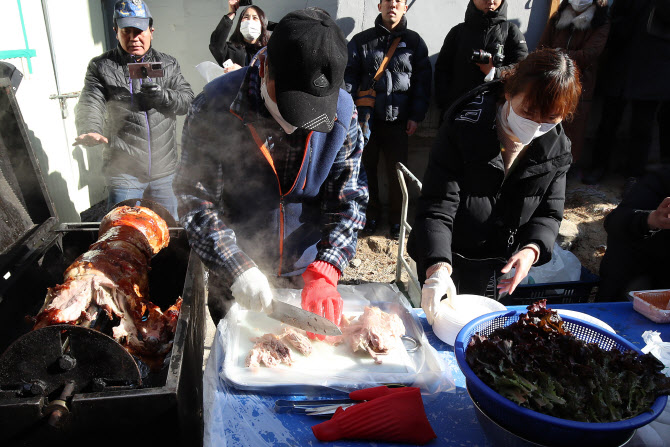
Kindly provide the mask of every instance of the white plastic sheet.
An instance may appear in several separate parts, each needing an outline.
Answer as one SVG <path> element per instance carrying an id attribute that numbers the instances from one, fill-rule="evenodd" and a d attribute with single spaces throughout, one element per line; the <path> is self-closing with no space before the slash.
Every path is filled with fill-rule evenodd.
<path id="1" fill-rule="evenodd" d="M 216 63 L 209 61 L 204 61 L 199 64 L 195 67 L 199 74 L 209 83 L 214 79 L 224 74 L 225 74 L 224 69 Z"/>
<path id="2" fill-rule="evenodd" d="M 556 243 L 553 249 L 551 260 L 546 264 L 536 267 L 531 267 L 527 276 L 520 284 L 538 284 L 562 282 L 575 281 L 579 281 L 581 276 L 581 264 L 578 258 L 571 252 L 563 249 Z"/>

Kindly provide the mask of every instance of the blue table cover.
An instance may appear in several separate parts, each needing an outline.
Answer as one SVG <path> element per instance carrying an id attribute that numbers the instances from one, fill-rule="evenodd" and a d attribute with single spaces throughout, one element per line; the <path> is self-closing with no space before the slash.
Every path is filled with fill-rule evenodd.
<path id="1" fill-rule="evenodd" d="M 267 394 L 237 390 L 227 385 L 219 377 L 223 354 L 221 341 L 215 337 L 204 377 L 204 400 L 205 446 L 317 446 L 328 446 L 339 447 L 368 445 L 383 446 L 406 445 L 389 443 L 357 441 L 340 441 L 324 444 L 314 437 L 311 427 L 325 420 L 324 418 L 286 413 L 275 413 L 274 406 L 276 399 L 303 399 L 305 395 Z M 420 318 L 429 342 L 436 348 L 456 383 L 455 391 L 424 396 L 424 404 L 427 416 L 438 438 L 425 445 L 432 446 L 494 446 L 481 429 L 471 400 L 465 388 L 465 379 L 456 362 L 453 348 L 435 336 L 421 309 L 414 309 Z M 651 330 L 660 332 L 662 340 L 670 343 L 670 324 L 663 325 L 654 323 L 633 310 L 631 302 L 550 305 L 555 309 L 567 309 L 585 313 L 606 322 L 619 334 L 640 348 L 644 347 L 643 332 Z M 306 398 L 341 398 L 347 395 L 320 393 Z M 651 445 L 639 439 L 633 439 L 632 445 Z M 509 306 L 510 310 L 525 311 L 525 306 Z"/>

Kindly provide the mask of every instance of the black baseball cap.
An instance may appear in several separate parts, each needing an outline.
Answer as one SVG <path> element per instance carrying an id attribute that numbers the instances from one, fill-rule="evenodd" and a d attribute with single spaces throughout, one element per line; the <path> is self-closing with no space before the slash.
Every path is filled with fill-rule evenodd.
<path id="1" fill-rule="evenodd" d="M 274 75 L 277 104 L 282 117 L 290 124 L 299 128 L 328 133 L 333 127 L 336 114 L 339 90 L 342 84 L 348 56 L 346 41 L 343 33 L 328 14 L 314 9 L 307 9 L 292 12 L 283 17 L 275 27 L 267 45 L 267 52 Z"/>

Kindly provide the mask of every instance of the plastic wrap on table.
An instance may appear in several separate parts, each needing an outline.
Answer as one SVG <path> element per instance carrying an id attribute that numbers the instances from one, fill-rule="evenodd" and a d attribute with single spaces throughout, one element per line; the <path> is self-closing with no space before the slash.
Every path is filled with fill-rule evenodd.
<path id="1" fill-rule="evenodd" d="M 244 362 L 247 354 L 253 345 L 252 338 L 268 333 L 280 334 L 285 326 L 261 313 L 251 312 L 234 305 L 218 328 L 224 353 L 223 363 L 219 376 L 229 384 L 237 389 L 294 393 L 307 391 L 311 388 L 326 388 L 347 392 L 386 383 L 399 383 L 419 387 L 428 393 L 452 390 L 454 384 L 450 373 L 445 367 L 436 350 L 431 347 L 417 318 L 413 314 L 409 304 L 396 287 L 389 284 L 366 284 L 355 286 L 341 286 L 337 288 L 344 300 L 344 315 L 355 316 L 363 313 L 365 306 L 375 306 L 386 312 L 398 315 L 405 326 L 406 334 L 419 342 L 419 348 L 413 353 L 401 348 L 389 350 L 389 354 L 381 357 L 383 363 L 378 366 L 366 352 L 353 353 L 345 344 L 334 346 L 315 340 L 312 354 L 308 358 L 297 353 L 293 354 L 294 365 L 281 365 L 275 368 L 246 368 Z M 300 307 L 300 289 L 279 289 L 275 291 L 276 298 Z"/>

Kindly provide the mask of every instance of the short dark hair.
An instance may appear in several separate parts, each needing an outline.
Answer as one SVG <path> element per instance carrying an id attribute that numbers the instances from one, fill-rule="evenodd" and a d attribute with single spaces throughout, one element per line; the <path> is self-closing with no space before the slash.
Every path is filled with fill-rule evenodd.
<path id="1" fill-rule="evenodd" d="M 521 93 L 525 94 L 525 105 L 531 110 L 538 110 L 542 116 L 548 116 L 552 114 L 558 114 L 565 120 L 571 119 L 577 107 L 581 94 L 581 86 L 579 69 L 574 61 L 561 49 L 543 48 L 529 54 L 527 58 L 518 63 L 514 68 L 503 75 L 505 93 L 511 97 Z"/>
<path id="2" fill-rule="evenodd" d="M 255 44 L 259 49 L 266 46 L 270 36 L 270 34 L 267 28 L 268 24 L 266 16 L 263 10 L 259 7 L 255 5 L 250 5 L 243 10 L 239 16 L 237 24 L 234 31 L 230 37 L 230 41 L 238 46 L 244 46 L 245 40 L 240 30 L 242 18 L 249 8 L 253 8 L 257 13 L 261 22 L 261 33 Z"/>
<path id="3" fill-rule="evenodd" d="M 119 29 L 118 28 L 117 19 L 113 19 L 113 28 L 115 31 Z M 153 24 L 153 18 L 149 18 L 149 28 L 152 28 Z"/>

